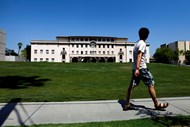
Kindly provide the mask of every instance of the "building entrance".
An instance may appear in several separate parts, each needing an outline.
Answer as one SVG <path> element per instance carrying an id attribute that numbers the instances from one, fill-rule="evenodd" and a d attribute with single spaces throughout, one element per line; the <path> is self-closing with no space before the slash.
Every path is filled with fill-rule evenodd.
<path id="1" fill-rule="evenodd" d="M 115 57 L 73 57 L 72 59 L 71 57 L 71 62 L 83 62 L 86 63 L 84 62 L 88 63 L 89 62 L 96 63 L 111 62 L 115 62 Z"/>

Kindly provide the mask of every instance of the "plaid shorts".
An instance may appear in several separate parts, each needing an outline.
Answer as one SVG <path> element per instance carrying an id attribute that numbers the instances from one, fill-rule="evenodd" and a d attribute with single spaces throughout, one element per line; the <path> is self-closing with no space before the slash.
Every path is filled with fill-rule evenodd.
<path id="1" fill-rule="evenodd" d="M 134 69 L 132 73 L 131 83 L 130 84 L 134 86 L 140 85 L 139 84 L 141 79 L 145 85 L 149 87 L 149 86 L 154 85 L 155 82 L 154 81 L 153 77 L 148 68 L 143 68 L 139 70 L 140 75 L 138 77 L 134 76 L 134 71 L 135 73 Z"/>

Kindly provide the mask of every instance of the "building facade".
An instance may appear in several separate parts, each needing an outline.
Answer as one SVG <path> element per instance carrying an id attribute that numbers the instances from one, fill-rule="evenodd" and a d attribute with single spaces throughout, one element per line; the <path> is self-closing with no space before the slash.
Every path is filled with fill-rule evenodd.
<path id="1" fill-rule="evenodd" d="M 190 41 L 177 41 L 170 43 L 166 46 L 169 48 L 173 50 L 177 50 L 185 52 L 185 51 L 190 50 Z M 179 54 L 179 63 L 181 64 L 185 62 L 185 56 L 183 54 Z"/>
<path id="2" fill-rule="evenodd" d="M 127 62 L 133 62 L 133 48 L 135 43 L 133 42 L 128 42 L 128 38 L 107 37 L 95 36 L 58 36 L 57 35 L 56 40 L 32 40 L 31 43 L 31 61 L 34 62 L 45 62 L 43 61 L 52 62 L 68 62 L 66 63 L 75 62 Z M 147 61 L 149 64 L 149 44 L 147 44 Z"/>
<path id="3" fill-rule="evenodd" d="M 6 32 L 2 30 L 0 30 L 0 61 L 5 61 L 5 54 L 6 40 Z"/>

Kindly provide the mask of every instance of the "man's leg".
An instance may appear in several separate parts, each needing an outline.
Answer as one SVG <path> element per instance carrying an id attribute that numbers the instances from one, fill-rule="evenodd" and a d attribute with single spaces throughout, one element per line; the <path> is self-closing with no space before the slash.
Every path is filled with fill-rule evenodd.
<path id="1" fill-rule="evenodd" d="M 131 83 L 128 88 L 126 100 L 126 105 L 129 106 L 130 106 L 130 101 L 131 97 L 134 87 Z"/>
<path id="2" fill-rule="evenodd" d="M 129 87 L 128 88 L 126 99 L 126 103 L 124 109 L 125 110 L 129 109 L 130 107 L 130 101 L 132 93 L 136 85 L 137 86 L 140 82 L 140 77 L 136 77 L 134 76 L 134 72 L 132 72 L 132 75 Z"/>
<path id="3" fill-rule="evenodd" d="M 147 69 L 141 69 L 140 72 L 141 76 L 140 74 L 142 80 L 148 87 L 149 93 L 151 97 L 153 102 L 156 109 L 160 109 L 168 107 L 169 104 L 167 103 L 158 103 L 156 95 L 156 92 L 154 86 L 154 82 L 153 77 L 149 70 Z"/>
<path id="4" fill-rule="evenodd" d="M 157 102 L 156 92 L 153 84 L 148 87 L 149 93 L 153 101 L 155 106 L 158 106 L 158 100 Z"/>
<path id="5" fill-rule="evenodd" d="M 169 103 L 158 103 L 156 95 L 156 93 L 153 83 L 150 87 L 149 85 L 149 92 L 152 99 L 154 103 L 155 108 L 159 110 L 165 108 L 167 108 L 169 105 Z"/>
<path id="6" fill-rule="evenodd" d="M 153 102 L 155 106 L 158 106 L 158 100 L 157 102 L 156 92 L 154 86 L 154 80 L 152 75 L 148 69 L 141 69 L 140 72 L 141 76 L 140 74 L 142 80 L 147 87 L 148 85 L 148 90 Z"/>

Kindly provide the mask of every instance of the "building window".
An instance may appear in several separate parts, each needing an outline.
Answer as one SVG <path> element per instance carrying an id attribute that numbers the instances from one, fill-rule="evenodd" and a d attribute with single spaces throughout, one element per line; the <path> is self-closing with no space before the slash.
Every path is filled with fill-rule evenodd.
<path id="1" fill-rule="evenodd" d="M 79 45 L 77 43 L 76 48 L 79 48 Z"/>
<path id="2" fill-rule="evenodd" d="M 80 41 L 84 41 L 84 38 L 80 38 Z"/>
<path id="3" fill-rule="evenodd" d="M 123 58 L 123 53 L 122 49 L 120 49 L 119 54 L 119 58 L 121 63 Z"/>
<path id="4" fill-rule="evenodd" d="M 105 51 L 103 51 L 103 54 L 105 54 Z"/>
<path id="5" fill-rule="evenodd" d="M 114 51 L 112 51 L 112 54 L 114 54 Z"/>
<path id="6" fill-rule="evenodd" d="M 52 54 L 55 54 L 55 50 L 52 50 Z"/>
<path id="7" fill-rule="evenodd" d="M 71 41 L 75 41 L 75 39 L 73 38 L 71 38 Z"/>
<path id="8" fill-rule="evenodd" d="M 41 48 L 40 53 L 41 54 L 43 54 L 43 50 Z"/>
<path id="9" fill-rule="evenodd" d="M 98 41 L 101 42 L 101 38 L 98 38 Z"/>
<path id="10" fill-rule="evenodd" d="M 61 52 L 61 55 L 66 55 L 68 53 L 64 50 L 66 49 L 64 47 Z"/>
<path id="11" fill-rule="evenodd" d="M 85 38 L 85 41 L 88 41 L 88 38 Z"/>
<path id="12" fill-rule="evenodd" d="M 103 45 L 103 48 L 105 48 L 105 45 Z"/>
<path id="13" fill-rule="evenodd" d="M 51 62 L 54 62 L 55 60 L 55 58 L 51 58 Z"/>
<path id="14" fill-rule="evenodd" d="M 46 54 L 49 54 L 49 50 L 46 50 Z"/>
<path id="15" fill-rule="evenodd" d="M 114 39 L 111 39 L 111 42 L 114 42 Z"/>
<path id="16" fill-rule="evenodd" d="M 107 54 L 109 54 L 109 51 L 107 51 Z"/>
<path id="17" fill-rule="evenodd" d="M 72 54 L 74 54 L 74 51 L 72 51 Z"/>
<path id="18" fill-rule="evenodd" d="M 46 58 L 47 63 L 49 60 L 49 58 Z"/>
<path id="19" fill-rule="evenodd" d="M 83 54 L 83 51 L 81 51 L 81 54 Z"/>
<path id="20" fill-rule="evenodd" d="M 76 38 L 76 41 L 79 41 L 79 38 Z"/>
<path id="21" fill-rule="evenodd" d="M 85 54 L 88 54 L 88 51 L 85 51 Z"/>
<path id="22" fill-rule="evenodd" d="M 37 54 L 37 50 L 35 48 L 34 53 L 35 54 Z"/>
<path id="23" fill-rule="evenodd" d="M 90 41 L 97 41 L 97 39 L 95 38 L 90 38 Z"/>
<path id="24" fill-rule="evenodd" d="M 132 50 L 131 51 L 130 49 L 129 54 L 132 54 Z"/>
<path id="25" fill-rule="evenodd" d="M 120 55 L 120 60 L 122 60 L 122 55 Z"/>
<path id="26" fill-rule="evenodd" d="M 77 51 L 77 54 L 79 54 L 79 51 Z"/>
<path id="27" fill-rule="evenodd" d="M 123 55 L 123 52 L 121 48 L 120 49 L 119 54 L 122 55 Z"/>
<path id="28" fill-rule="evenodd" d="M 99 46 L 100 49 L 101 47 L 101 45 L 97 45 Z"/>
<path id="29" fill-rule="evenodd" d="M 96 51 L 90 51 L 90 54 L 96 54 Z"/>
<path id="30" fill-rule="evenodd" d="M 96 46 L 96 42 L 91 42 L 90 45 L 91 48 L 95 48 Z"/>
<path id="31" fill-rule="evenodd" d="M 111 45 L 112 48 L 114 48 L 114 45 Z"/>
<path id="32" fill-rule="evenodd" d="M 87 43 L 86 46 L 85 44 L 86 48 L 88 47 Z"/>
<path id="33" fill-rule="evenodd" d="M 81 48 L 83 48 L 83 44 L 81 44 Z"/>
<path id="34" fill-rule="evenodd" d="M 40 62 L 44 61 L 43 60 L 43 58 L 40 58 Z"/>
<path id="35" fill-rule="evenodd" d="M 37 62 L 37 58 L 34 58 L 34 62 Z"/>

